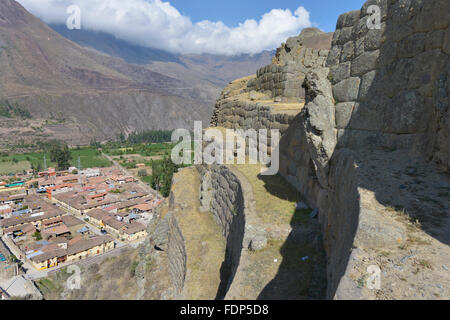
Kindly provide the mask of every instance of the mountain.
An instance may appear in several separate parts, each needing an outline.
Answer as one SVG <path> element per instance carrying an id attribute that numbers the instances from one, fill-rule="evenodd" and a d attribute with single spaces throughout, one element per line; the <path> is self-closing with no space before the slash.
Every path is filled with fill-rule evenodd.
<path id="1" fill-rule="evenodd" d="M 179 79 L 188 78 L 186 79 L 198 78 L 197 81 L 205 80 L 216 85 L 221 89 L 231 81 L 237 78 L 251 74 L 257 69 L 270 63 L 275 51 L 265 51 L 261 53 L 253 55 L 244 54 L 232 56 L 205 54 L 175 54 L 162 50 L 135 45 L 119 39 L 107 33 L 83 29 L 79 30 L 70 30 L 64 25 L 57 25 L 53 24 L 49 26 L 66 38 L 84 47 L 93 49 L 109 56 L 121 58 L 129 63 L 142 65 L 151 70 L 170 75 Z"/>
<path id="2" fill-rule="evenodd" d="M 36 140 L 61 139 L 73 145 L 88 143 L 92 138 L 103 139 L 113 138 L 120 133 L 128 133 L 136 130 L 153 129 L 172 129 L 182 127 L 191 128 L 194 120 L 209 122 L 212 113 L 214 102 L 220 92 L 219 83 L 227 81 L 222 77 L 216 77 L 219 80 L 209 81 L 207 77 L 211 63 L 206 57 L 203 63 L 201 56 L 194 62 L 195 58 L 186 58 L 185 65 L 170 54 L 160 51 L 153 50 L 154 69 L 162 72 L 151 71 L 152 62 L 149 66 L 128 63 L 118 55 L 110 55 L 82 46 L 65 38 L 28 12 L 14 0 L 1 0 L 0 5 L 0 106 L 14 104 L 30 112 L 31 117 L 24 119 L 13 117 L 0 117 L 0 127 L 1 147 L 10 147 L 17 144 L 24 145 Z M 161 68 L 161 63 L 176 64 L 170 68 Z M 189 70 L 189 64 L 194 65 L 197 70 Z M 127 50 L 125 45 L 118 43 L 118 47 Z M 128 52 L 132 52 L 135 48 L 129 46 Z M 185 73 L 184 77 L 177 77 L 181 73 Z M 203 74 L 204 78 L 197 76 Z"/>

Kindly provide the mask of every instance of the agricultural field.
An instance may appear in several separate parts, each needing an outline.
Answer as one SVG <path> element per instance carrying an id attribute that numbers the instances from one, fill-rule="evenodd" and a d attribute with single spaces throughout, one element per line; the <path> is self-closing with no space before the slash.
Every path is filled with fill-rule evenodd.
<path id="1" fill-rule="evenodd" d="M 50 152 L 34 152 L 32 153 L 0 155 L 0 174 L 4 174 L 17 173 L 22 171 L 31 169 L 31 165 L 42 168 L 44 167 L 44 154 L 47 160 L 47 167 L 55 167 L 56 163 L 50 161 Z M 96 149 L 91 147 L 90 147 L 81 148 L 71 149 L 72 158 L 70 165 L 78 167 L 78 158 L 80 158 L 81 168 L 106 167 L 112 164 Z"/>
<path id="2" fill-rule="evenodd" d="M 135 177 L 140 179 L 146 183 L 150 183 L 152 178 L 152 162 L 160 163 L 165 156 L 170 156 L 172 149 L 176 144 L 169 143 L 137 144 L 129 146 L 119 146 L 116 142 L 114 146 L 103 146 L 102 151 L 116 161 L 120 162 L 120 165 L 128 169 Z M 144 171 L 145 169 L 146 175 L 139 175 L 139 171 Z M 138 164 L 143 164 L 143 167 L 137 167 Z"/>
<path id="3" fill-rule="evenodd" d="M 165 155 L 169 155 L 171 151 L 175 144 L 171 143 L 154 143 L 152 144 L 138 144 L 127 147 L 112 147 L 106 146 L 102 148 L 103 152 L 113 157 L 133 157 L 140 156 L 144 158 L 161 157 Z"/>

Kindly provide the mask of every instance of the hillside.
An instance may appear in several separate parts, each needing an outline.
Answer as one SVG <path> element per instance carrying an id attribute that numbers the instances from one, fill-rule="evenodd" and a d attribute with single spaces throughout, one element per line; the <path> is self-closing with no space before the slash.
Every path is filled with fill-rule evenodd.
<path id="1" fill-rule="evenodd" d="M 121 58 L 125 61 L 132 64 L 137 64 L 150 70 L 170 76 L 180 80 L 188 80 L 203 86 L 203 90 L 217 90 L 217 95 L 228 82 L 233 80 L 250 74 L 260 67 L 269 64 L 272 58 L 273 52 L 267 51 L 253 55 L 244 54 L 232 56 L 205 54 L 175 54 L 162 50 L 134 45 L 122 40 L 118 39 L 111 35 L 102 32 L 80 29 L 82 30 L 70 30 L 64 25 L 50 25 L 50 27 L 66 38 L 78 44 L 83 47 L 93 49 L 105 55 Z"/>
<path id="2" fill-rule="evenodd" d="M 127 133 L 135 130 L 152 129 L 169 129 L 192 126 L 194 120 L 208 121 L 211 114 L 211 102 L 215 99 L 218 92 L 216 87 L 212 85 L 204 90 L 199 86 L 135 65 L 129 64 L 119 58 L 110 57 L 84 48 L 64 38 L 28 12 L 14 0 L 0 1 L 0 100 L 16 103 L 31 113 L 31 119 L 11 119 L 0 117 L 0 134 L 3 146 L 22 140 L 27 143 L 33 140 L 54 138 L 63 139 L 72 144 L 88 143 L 93 136 L 101 139 L 110 138 L 122 132 Z M 11 130 L 16 133 L 11 136 Z"/>

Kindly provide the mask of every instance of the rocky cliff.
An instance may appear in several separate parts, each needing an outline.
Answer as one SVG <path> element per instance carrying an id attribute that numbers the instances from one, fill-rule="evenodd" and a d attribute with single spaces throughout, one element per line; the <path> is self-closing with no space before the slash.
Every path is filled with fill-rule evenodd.
<path id="1" fill-rule="evenodd" d="M 449 71 L 448 22 L 449 3 L 445 1 L 367 1 L 361 9 L 340 16 L 329 53 L 321 52 L 310 57 L 316 62 L 306 63 L 302 53 L 289 56 L 299 69 L 311 66 L 302 72 L 305 105 L 293 110 L 282 131 L 280 172 L 304 196 L 311 207 L 318 208 L 327 256 L 328 298 L 425 298 L 448 297 L 449 279 L 445 272 L 450 252 L 449 247 L 448 189 L 450 185 L 448 174 L 449 149 L 448 82 Z M 280 127 L 267 119 L 292 98 L 301 99 L 299 82 L 292 82 L 297 92 L 281 91 L 277 83 L 282 66 L 277 65 L 279 54 L 272 66 L 262 69 L 256 76 L 234 82 L 226 89 L 217 104 L 212 124 L 229 128 Z M 369 266 L 381 268 L 383 285 L 380 290 L 370 290 L 365 285 Z M 381 10 L 380 29 L 369 29 L 367 21 L 370 17 L 369 5 L 378 5 Z M 278 53 L 286 50 L 291 45 L 283 45 Z M 248 106 L 255 105 L 254 109 L 264 111 L 256 112 Z M 312 52 L 299 47 L 298 51 Z M 326 63 L 321 57 L 326 54 Z M 269 71 L 274 77 L 266 76 Z"/>

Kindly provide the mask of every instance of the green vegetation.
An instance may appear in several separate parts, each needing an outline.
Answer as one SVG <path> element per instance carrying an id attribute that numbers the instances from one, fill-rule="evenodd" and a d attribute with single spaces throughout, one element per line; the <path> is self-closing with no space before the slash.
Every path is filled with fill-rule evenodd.
<path id="1" fill-rule="evenodd" d="M 135 276 L 136 271 L 137 267 L 139 264 L 139 262 L 137 261 L 133 261 L 133 262 L 130 268 L 130 276 L 133 277 Z"/>
<path id="2" fill-rule="evenodd" d="M 34 239 L 37 241 L 42 240 L 42 236 L 40 232 L 38 231 L 36 231 L 33 235 Z"/>
<path id="3" fill-rule="evenodd" d="M 33 169 L 36 173 L 44 169 L 44 156 L 46 157 L 47 163 L 47 167 L 57 167 L 57 163 L 51 160 L 50 148 L 53 144 L 41 144 L 42 151 L 29 153 L 15 154 L 4 153 L 0 155 L 0 174 L 6 174 L 22 172 L 25 170 Z M 81 148 L 70 149 L 71 159 L 69 162 L 70 166 L 78 167 L 78 158 L 80 158 L 81 168 L 107 167 L 112 164 L 101 154 L 100 150 L 90 147 L 83 147 Z M 17 163 L 13 162 L 13 159 L 17 159 Z"/>
<path id="4" fill-rule="evenodd" d="M 138 171 L 138 176 L 142 178 L 143 177 L 147 176 L 148 174 L 146 169 L 142 169 Z"/>
<path id="5" fill-rule="evenodd" d="M 152 175 L 149 183 L 153 189 L 158 190 L 164 197 L 168 197 L 170 193 L 172 181 L 173 174 L 178 171 L 179 166 L 175 165 L 170 158 L 165 156 L 162 160 L 156 161 L 152 161 Z"/>
<path id="6" fill-rule="evenodd" d="M 54 145 L 50 151 L 50 160 L 57 163 L 57 169 L 60 170 L 66 170 L 69 168 L 70 164 L 70 160 L 72 160 L 72 155 L 67 145 Z"/>
<path id="7" fill-rule="evenodd" d="M 256 203 L 257 214 L 267 223 L 280 224 L 302 224 L 308 221 L 310 210 L 296 210 L 296 203 L 303 200 L 302 196 L 291 186 L 287 182 L 284 178 L 279 175 L 271 176 L 264 176 L 260 174 L 262 169 L 261 165 L 244 164 L 246 165 L 231 165 L 236 169 L 242 173 L 247 178 L 253 189 L 253 192 Z"/>
<path id="8" fill-rule="evenodd" d="M 24 119 L 31 119 L 31 115 L 29 111 L 18 105 L 17 102 L 10 102 L 7 100 L 3 100 L 5 101 L 0 101 L 0 117 L 4 117 L 11 118 L 16 117 Z"/>
<path id="9" fill-rule="evenodd" d="M 111 156 L 122 156 L 126 155 L 137 154 L 146 157 L 169 155 L 171 151 L 175 144 L 169 143 L 164 143 L 142 144 L 138 144 L 130 146 L 126 144 L 121 144 L 116 142 L 114 143 L 108 143 L 102 147 L 103 152 Z"/>
<path id="10" fill-rule="evenodd" d="M 56 285 L 49 279 L 47 278 L 44 278 L 37 280 L 36 283 L 41 293 L 45 295 L 57 290 L 57 289 Z"/>
<path id="11" fill-rule="evenodd" d="M 170 142 L 171 140 L 172 131 L 147 130 L 140 133 L 136 132 L 131 133 L 126 141 L 131 144 L 149 143 L 153 143 Z"/>

